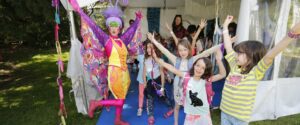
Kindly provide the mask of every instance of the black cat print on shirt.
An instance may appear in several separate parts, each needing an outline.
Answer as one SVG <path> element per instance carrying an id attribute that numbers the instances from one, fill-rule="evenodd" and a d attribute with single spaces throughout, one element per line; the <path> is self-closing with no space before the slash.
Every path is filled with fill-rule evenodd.
<path id="1" fill-rule="evenodd" d="M 193 93 L 190 89 L 189 92 L 190 98 L 192 102 L 191 105 L 195 106 L 193 107 L 199 106 L 203 106 L 203 103 L 201 99 L 197 97 L 198 92 L 197 94 L 197 92 Z"/>

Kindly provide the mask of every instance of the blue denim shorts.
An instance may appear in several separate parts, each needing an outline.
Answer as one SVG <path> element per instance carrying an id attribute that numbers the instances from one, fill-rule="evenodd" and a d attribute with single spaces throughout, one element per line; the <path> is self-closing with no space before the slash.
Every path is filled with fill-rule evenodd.
<path id="1" fill-rule="evenodd" d="M 221 125 L 247 125 L 250 123 L 243 121 L 242 121 L 230 115 L 225 113 L 222 111 L 221 114 Z"/>

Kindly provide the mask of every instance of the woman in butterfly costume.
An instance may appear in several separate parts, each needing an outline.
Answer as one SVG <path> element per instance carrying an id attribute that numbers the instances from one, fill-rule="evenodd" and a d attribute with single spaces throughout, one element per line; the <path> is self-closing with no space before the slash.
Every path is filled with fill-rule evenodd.
<path id="1" fill-rule="evenodd" d="M 123 108 L 125 98 L 130 84 L 130 78 L 126 62 L 128 52 L 126 46 L 131 42 L 134 36 L 139 24 L 142 17 L 141 11 L 136 12 L 136 18 L 134 22 L 127 30 L 127 31 L 120 35 L 123 25 L 122 19 L 121 17 L 123 13 L 117 6 L 118 0 L 115 6 L 111 6 L 106 9 L 103 14 L 106 19 L 106 27 L 108 27 L 109 35 L 102 31 L 91 18 L 87 16 L 79 6 L 76 0 L 69 0 L 69 1 L 73 8 L 81 17 L 81 33 L 83 40 L 83 47 L 81 53 L 82 53 L 84 66 L 92 78 L 90 80 L 99 84 L 104 84 L 107 78 L 108 85 L 109 89 L 115 98 L 111 100 L 99 100 L 101 101 L 93 100 L 90 101 L 88 114 L 92 119 L 95 108 L 102 106 L 115 106 L 116 108 L 115 125 L 130 125 L 126 122 L 122 121 L 121 115 Z M 129 48 L 129 53 L 132 53 L 136 52 L 136 48 Z M 98 87 L 100 94 L 102 93 L 103 86 Z M 102 61 L 106 59 L 108 60 L 107 67 L 105 66 L 106 64 Z"/>

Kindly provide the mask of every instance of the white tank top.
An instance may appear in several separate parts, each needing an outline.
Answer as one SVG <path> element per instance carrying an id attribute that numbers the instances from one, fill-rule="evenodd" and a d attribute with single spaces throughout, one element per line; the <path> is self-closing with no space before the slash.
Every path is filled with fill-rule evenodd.
<path id="1" fill-rule="evenodd" d="M 161 75 L 160 72 L 160 65 L 157 63 L 151 58 L 148 58 L 146 59 L 145 60 L 146 74 L 147 80 L 152 78 L 152 79 L 156 79 L 157 78 Z M 152 77 L 151 72 L 153 72 L 153 78 Z"/>

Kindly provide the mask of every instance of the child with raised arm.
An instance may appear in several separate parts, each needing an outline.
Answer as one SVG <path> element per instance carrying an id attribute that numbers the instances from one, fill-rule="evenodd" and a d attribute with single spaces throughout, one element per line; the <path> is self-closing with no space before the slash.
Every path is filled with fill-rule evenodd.
<path id="1" fill-rule="evenodd" d="M 153 53 L 152 50 L 157 50 L 157 48 L 150 42 L 146 42 L 145 45 L 145 56 L 144 63 L 143 80 L 146 84 L 146 87 L 144 91 L 146 97 L 146 101 L 148 117 L 148 123 L 149 125 L 153 125 L 155 121 L 154 116 L 154 98 L 157 97 L 161 100 L 166 104 L 168 108 L 168 112 L 166 113 L 173 113 L 173 106 L 171 102 L 167 96 L 166 92 L 164 88 L 165 84 L 165 80 L 164 76 L 163 67 L 156 63 L 152 57 Z"/>
<path id="2" fill-rule="evenodd" d="M 288 34 L 288 35 L 284 38 L 266 54 L 266 50 L 262 42 L 249 40 L 250 41 L 245 41 L 238 44 L 233 48 L 230 39 L 227 28 L 229 23 L 233 20 L 233 16 L 227 16 L 223 26 L 224 28 L 224 32 L 223 30 L 225 48 L 228 54 L 225 57 L 229 63 L 230 67 L 230 72 L 226 79 L 224 87 L 222 94 L 221 109 L 221 125 L 248 125 L 254 104 L 255 103 L 256 91 L 257 86 L 260 80 L 262 80 L 267 69 L 271 66 L 276 55 L 278 54 L 287 47 L 289 43 L 300 37 L 300 23 L 296 24 Z"/>
<path id="3" fill-rule="evenodd" d="M 183 39 L 178 42 L 175 43 L 177 43 L 177 48 L 179 57 L 177 57 L 165 48 L 159 43 L 154 39 L 154 35 L 150 33 L 148 33 L 148 39 L 152 41 L 152 42 L 169 60 L 175 67 L 176 68 L 181 71 L 186 72 L 191 68 L 194 61 L 201 57 L 206 57 L 212 53 L 216 50 L 220 48 L 221 45 L 219 45 L 215 46 L 200 54 L 193 56 L 192 55 L 192 51 L 190 43 L 187 39 Z M 183 88 L 181 83 L 179 82 L 181 78 L 177 77 L 176 75 L 173 84 L 173 91 L 175 103 L 174 112 L 174 125 L 178 125 L 178 121 L 179 111 L 180 107 L 182 104 L 181 98 L 183 94 L 182 91 Z M 200 27 L 205 27 L 206 23 L 203 19 L 200 24 Z M 172 114 L 171 113 L 167 113 L 164 117 L 168 117 Z M 172 33 L 171 33 L 176 42 L 176 40 L 177 40 L 176 36 Z M 196 40 L 197 34 L 199 34 L 200 33 L 196 33 L 196 35 L 194 39 Z"/>
<path id="4" fill-rule="evenodd" d="M 143 78 L 144 66 L 144 45 L 146 42 L 147 41 L 149 42 L 147 39 L 144 43 L 140 42 L 138 48 L 138 54 L 137 59 L 139 63 L 138 65 L 139 69 L 137 77 L 137 80 L 139 84 L 139 86 L 138 84 L 139 88 L 138 103 L 137 116 L 142 116 L 143 106 L 144 97 L 144 93 L 145 83 Z"/>
<path id="5" fill-rule="evenodd" d="M 226 76 L 226 72 L 224 66 L 222 62 L 222 53 L 219 49 L 216 56 L 217 63 L 219 67 L 219 74 L 215 75 L 213 75 L 212 70 L 212 65 L 209 59 L 207 58 L 198 58 L 193 64 L 191 69 L 187 72 L 183 72 L 177 69 L 173 66 L 156 57 L 156 53 L 153 53 L 153 57 L 159 64 L 178 76 L 178 77 L 183 78 L 182 86 L 184 86 L 183 89 L 184 96 L 183 97 L 184 111 L 186 114 L 184 125 L 212 125 L 211 117 L 210 116 L 209 105 L 207 99 L 207 95 L 205 90 L 206 88 L 206 80 L 211 79 L 212 82 L 217 81 L 225 77 Z"/>
<path id="6" fill-rule="evenodd" d="M 194 54 L 195 56 L 196 52 L 195 48 L 197 39 L 201 31 L 207 24 L 207 20 L 205 19 L 201 19 L 200 24 L 199 22 L 199 27 L 196 33 L 195 34 L 190 37 L 192 37 L 192 41 L 188 41 L 191 42 L 191 51 L 193 56 Z M 170 32 L 172 37 L 174 40 L 176 46 L 178 47 L 179 40 L 178 39 L 174 33 L 172 29 L 171 30 L 169 26 L 166 22 L 166 27 L 169 31 Z"/>

